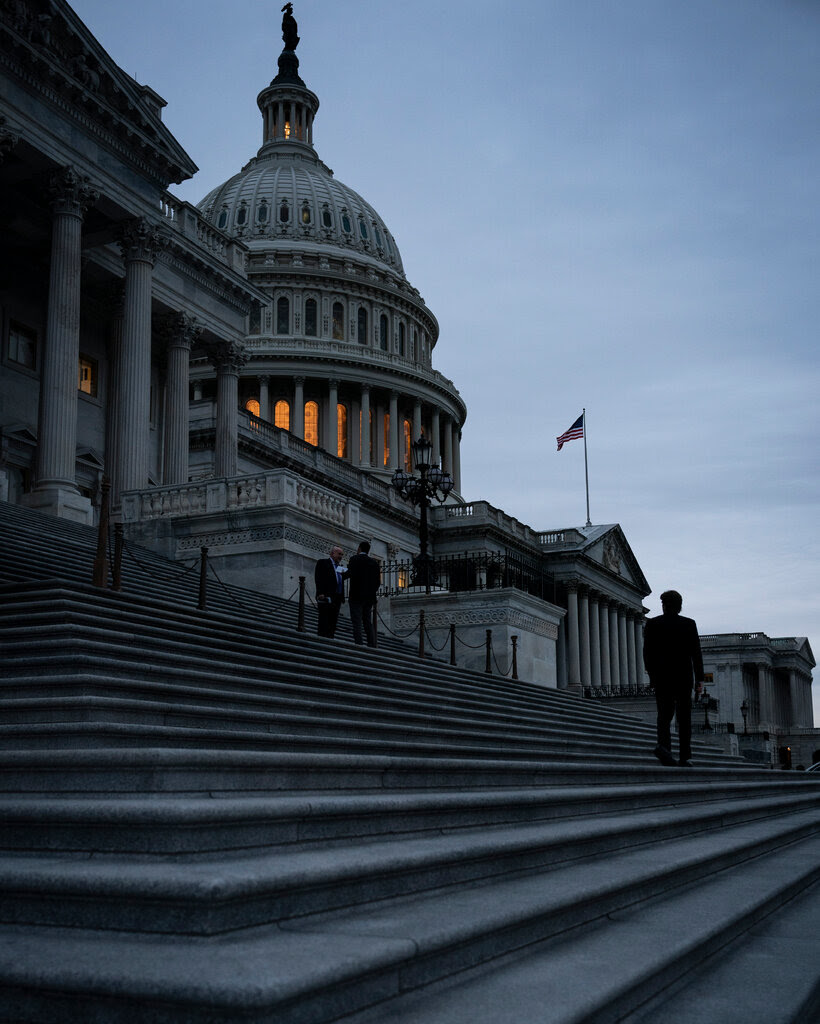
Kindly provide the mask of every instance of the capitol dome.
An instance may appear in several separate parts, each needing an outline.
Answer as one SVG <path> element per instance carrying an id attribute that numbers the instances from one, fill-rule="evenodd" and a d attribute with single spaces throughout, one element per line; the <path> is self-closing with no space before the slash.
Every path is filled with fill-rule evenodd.
<path id="1" fill-rule="evenodd" d="M 240 369 L 239 402 L 252 417 L 279 428 L 367 472 L 388 478 L 397 467 L 410 468 L 411 443 L 423 433 L 432 443 L 434 456 L 459 484 L 459 443 L 467 409 L 453 383 L 433 368 L 432 357 L 439 335 L 438 323 L 416 288 L 407 282 L 397 242 L 378 212 L 355 191 L 337 180 L 313 147 L 313 127 L 320 100 L 299 77 L 296 26 L 289 11 L 282 26 L 285 47 L 278 60 L 278 74 L 256 99 L 262 118 L 262 146 L 239 172 L 207 194 L 197 207 L 218 234 L 240 242 L 245 249 L 248 279 L 266 299 L 249 315 L 245 343 L 228 361 Z M 192 376 L 203 399 L 215 391 L 214 371 L 227 372 L 224 352 L 217 359 L 201 357 L 191 363 Z"/>

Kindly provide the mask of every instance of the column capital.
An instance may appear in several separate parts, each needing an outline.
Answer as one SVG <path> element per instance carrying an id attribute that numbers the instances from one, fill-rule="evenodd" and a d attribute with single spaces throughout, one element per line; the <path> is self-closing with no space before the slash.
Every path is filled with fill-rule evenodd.
<path id="1" fill-rule="evenodd" d="M 219 373 L 238 375 L 246 364 L 250 356 L 249 351 L 239 342 L 221 340 L 207 347 L 208 357 Z"/>
<path id="2" fill-rule="evenodd" d="M 144 218 L 135 218 L 124 222 L 120 225 L 118 242 L 124 259 L 128 262 L 133 261 L 139 261 L 153 264 L 158 253 L 163 244 L 163 236 L 158 227 Z"/>
<path id="3" fill-rule="evenodd" d="M 55 213 L 67 214 L 82 219 L 86 211 L 99 197 L 99 191 L 91 185 L 90 178 L 79 173 L 72 166 L 66 166 L 53 173 L 49 180 L 49 193 L 52 207 Z"/>
<path id="4" fill-rule="evenodd" d="M 202 328 L 193 316 L 183 312 L 172 312 L 159 317 L 157 323 L 158 332 L 161 338 L 166 341 L 168 348 L 182 348 L 190 352 L 192 344 L 196 342 L 201 335 Z"/>
<path id="5" fill-rule="evenodd" d="M 258 375 L 257 379 L 260 386 L 269 386 L 271 378 L 269 374 Z"/>
<path id="6" fill-rule="evenodd" d="M 296 375 L 293 379 L 295 386 L 300 387 L 304 387 L 306 381 L 306 377 L 301 375 Z"/>
<path id="7" fill-rule="evenodd" d="M 19 135 L 8 127 L 7 119 L 0 114 L 0 163 L 2 163 L 6 156 L 12 151 L 19 141 Z"/>
<path id="8" fill-rule="evenodd" d="M 339 380 L 335 378 L 330 378 L 327 383 L 329 388 L 338 389 L 339 385 Z"/>

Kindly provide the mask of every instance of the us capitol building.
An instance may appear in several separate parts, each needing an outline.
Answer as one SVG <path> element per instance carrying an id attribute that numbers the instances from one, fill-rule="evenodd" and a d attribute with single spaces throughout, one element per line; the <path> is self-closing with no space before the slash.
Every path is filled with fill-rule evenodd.
<path id="1" fill-rule="evenodd" d="M 0 203 L 5 268 L 0 283 L 2 358 L 0 365 L 0 499 L 84 523 L 96 522 L 107 478 L 112 511 L 130 541 L 146 544 L 187 565 L 205 545 L 223 580 L 286 597 L 334 542 L 350 553 L 366 537 L 383 566 L 386 596 L 379 608 L 395 630 L 404 632 L 424 607 L 429 627 L 441 636 L 451 622 L 471 638 L 492 627 L 499 652 L 518 637 L 520 678 L 603 696 L 639 693 L 646 684 L 641 655 L 647 581 L 618 524 L 535 530 L 483 500 L 466 500 L 459 451 L 468 411 L 455 385 L 433 367 L 440 332 L 435 316 L 406 276 L 397 242 L 380 214 L 353 189 L 336 180 L 313 146 L 319 99 L 300 77 L 297 24 L 286 4 L 278 73 L 258 97 L 262 145 L 241 170 L 194 205 L 176 199 L 168 187 L 193 176 L 197 167 L 162 122 L 163 98 L 122 71 L 64 0 L 0 0 Z M 713 637 L 722 661 L 711 666 L 722 721 L 739 721 L 741 701 L 750 711 L 749 727 L 780 733 L 811 726 L 811 651 L 805 637 L 756 642 L 753 663 L 743 658 L 743 643 Z M 432 445 L 432 461 L 454 484 L 445 503 L 430 510 L 430 540 L 435 558 L 459 558 L 463 570 L 426 595 L 414 593 L 404 568 L 419 551 L 419 512 L 390 486 L 396 469 L 412 472 L 411 444 L 423 435 Z"/>

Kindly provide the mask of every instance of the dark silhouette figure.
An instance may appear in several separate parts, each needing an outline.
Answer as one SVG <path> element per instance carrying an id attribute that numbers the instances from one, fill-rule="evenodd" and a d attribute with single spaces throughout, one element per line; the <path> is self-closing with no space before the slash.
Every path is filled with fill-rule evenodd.
<path id="1" fill-rule="evenodd" d="M 681 616 L 682 598 L 677 591 L 667 591 L 661 595 L 663 614 L 647 620 L 644 641 L 644 663 L 655 693 L 657 712 L 657 744 L 654 755 L 665 765 L 677 764 L 671 752 L 671 723 L 674 715 L 677 719 L 679 742 L 679 766 L 691 767 L 691 707 L 693 683 L 700 689 L 704 673 L 698 630 L 694 620 Z"/>
<path id="2" fill-rule="evenodd" d="M 329 556 L 318 560 L 315 567 L 314 578 L 318 611 L 318 636 L 334 638 L 340 607 L 344 600 L 343 582 L 347 571 L 340 568 L 343 552 L 341 547 L 335 545 L 331 550 Z"/>
<path id="3" fill-rule="evenodd" d="M 297 22 L 293 16 L 293 7 L 292 3 L 287 3 L 282 7 L 282 12 L 284 12 L 282 24 L 282 36 L 286 50 L 294 51 L 298 45 L 299 41 Z"/>
<path id="4" fill-rule="evenodd" d="M 364 541 L 359 544 L 357 553 L 350 558 L 348 565 L 349 592 L 348 599 L 355 644 L 363 644 L 363 631 L 366 636 L 368 647 L 376 647 L 376 635 L 373 619 L 373 613 L 381 580 L 379 563 L 369 555 L 370 542 Z"/>

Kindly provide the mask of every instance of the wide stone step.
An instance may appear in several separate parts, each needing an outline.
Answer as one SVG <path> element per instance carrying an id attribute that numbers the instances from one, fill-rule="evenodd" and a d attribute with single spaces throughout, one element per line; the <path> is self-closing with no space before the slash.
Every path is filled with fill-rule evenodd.
<path id="1" fill-rule="evenodd" d="M 391 753 L 349 753 L 161 748 L 101 748 L 0 750 L 0 792 L 19 795 L 58 794 L 93 797 L 111 794 L 132 797 L 144 794 L 271 794 L 285 791 L 304 793 L 336 793 L 349 790 L 383 793 L 422 789 L 433 792 L 455 788 L 474 791 L 546 786 L 554 790 L 586 785 L 599 786 L 604 794 L 611 786 L 635 784 L 649 792 L 657 785 L 703 786 L 706 792 L 720 793 L 732 784 L 803 785 L 812 777 L 790 772 L 775 773 L 744 764 L 708 768 L 678 769 L 662 768 L 653 758 L 651 763 L 599 764 L 504 759 L 493 753 L 481 758 L 436 756 L 404 757 Z"/>
<path id="2" fill-rule="evenodd" d="M 820 830 L 820 807 L 796 808 L 786 817 L 778 815 L 777 806 L 763 800 L 758 807 L 758 818 L 771 818 L 745 825 L 754 812 L 741 804 L 719 803 L 712 806 L 597 816 L 592 820 L 542 823 L 440 836 L 357 843 L 326 849 L 277 850 L 253 855 L 174 861 L 107 856 L 0 855 L 0 922 L 80 927 L 146 932 L 210 935 L 400 898 L 513 874 L 555 870 L 558 865 L 641 846 L 715 830 L 731 839 L 732 858 L 752 856 L 773 842 L 786 843 Z"/>
<path id="3" fill-rule="evenodd" d="M 211 938 L 166 937 L 15 926 L 0 928 L 0 984 L 10 1013 L 20 1020 L 154 1022 L 158 1024 L 225 1024 L 239 1020 L 261 1024 L 323 1024 L 378 1004 L 367 1020 L 421 1024 L 509 1020 L 512 1006 L 517 1024 L 567 1024 L 596 1019 L 609 1007 L 628 1011 L 809 885 L 820 873 L 820 840 L 816 833 L 799 838 L 801 825 L 783 831 L 775 820 L 707 832 L 666 844 L 661 858 L 655 844 L 522 877 L 499 879 L 456 891 L 444 890 L 409 899 Z M 413 1003 L 408 995 L 481 963 L 489 986 L 474 998 L 468 974 L 462 991 L 437 988 L 429 1004 Z M 515 964 L 488 973 L 488 964 L 528 947 L 546 956 L 522 983 L 506 981 Z M 404 997 L 392 1010 L 387 1000 Z M 814 827 L 806 814 L 802 830 Z M 223 892 L 223 879 L 210 895 Z"/>
<path id="4" fill-rule="evenodd" d="M 139 797 L 125 801 L 120 797 L 45 798 L 0 796 L 0 849 L 9 851 L 181 854 L 199 854 L 225 850 L 285 847 L 291 849 L 381 838 L 512 826 L 659 808 L 705 806 L 705 822 L 715 811 L 754 818 L 818 804 L 817 786 L 776 785 L 770 779 L 756 783 L 727 783 L 718 791 L 713 784 L 657 783 L 648 793 L 644 786 L 577 786 L 565 788 L 511 789 L 485 792 L 421 791 L 387 794 L 357 793 L 260 795 Z"/>
<path id="5" fill-rule="evenodd" d="M 603 919 L 541 943 L 494 969 L 484 963 L 477 969 L 362 1012 L 335 1018 L 344 1024 L 450 1024 L 460 1021 L 482 1024 L 514 1021 L 518 1024 L 582 1024 L 617 1020 L 626 1024 L 738 1024 L 806 1024 L 817 1019 L 820 940 L 815 926 L 820 905 L 818 839 L 813 837 L 725 871 L 695 879 L 655 899 L 620 908 Z"/>

